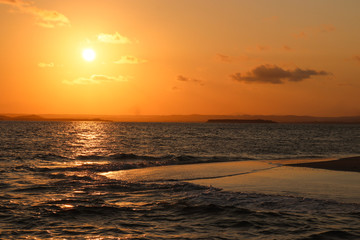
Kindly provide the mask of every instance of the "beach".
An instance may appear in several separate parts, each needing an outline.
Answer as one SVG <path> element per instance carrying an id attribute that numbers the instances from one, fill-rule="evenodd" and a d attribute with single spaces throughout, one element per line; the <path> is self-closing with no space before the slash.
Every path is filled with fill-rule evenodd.
<path id="1" fill-rule="evenodd" d="M 348 167 L 353 166 L 354 169 L 360 165 L 359 157 L 353 157 L 334 160 L 308 160 L 310 159 L 297 160 L 297 164 L 288 164 L 289 160 L 261 161 L 244 161 L 217 163 L 207 163 L 154 167 L 139 169 L 125 170 L 102 173 L 102 175 L 112 179 L 123 180 L 133 182 L 185 181 L 194 184 L 219 188 L 226 191 L 245 192 L 314 198 L 352 203 L 360 203 L 360 174 L 351 170 L 343 171 L 344 167 Z"/>

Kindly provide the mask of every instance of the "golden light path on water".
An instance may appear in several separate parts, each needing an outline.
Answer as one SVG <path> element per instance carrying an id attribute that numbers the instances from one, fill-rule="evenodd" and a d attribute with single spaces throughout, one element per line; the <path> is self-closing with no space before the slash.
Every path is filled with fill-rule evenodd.
<path id="1" fill-rule="evenodd" d="M 67 135 L 66 138 L 67 139 L 66 144 L 71 154 L 67 156 L 69 159 L 73 159 L 72 161 L 56 162 L 51 162 L 51 165 L 43 165 L 43 167 L 54 168 L 63 167 L 63 168 L 84 166 L 89 165 L 104 165 L 110 162 L 106 160 L 100 156 L 106 156 L 110 154 L 109 149 L 105 147 L 109 145 L 109 137 L 106 124 L 101 123 L 97 122 L 87 121 L 76 121 L 74 122 L 66 123 L 66 132 L 62 133 Z M 81 173 L 77 172 L 76 174 L 84 175 L 86 172 Z M 75 174 L 70 172 L 66 174 Z"/>
<path id="2" fill-rule="evenodd" d="M 92 122 L 86 121 L 88 122 L 75 122 L 73 125 L 74 136 L 72 141 L 73 141 L 74 146 L 78 146 L 74 150 L 74 156 L 78 157 L 79 156 L 102 154 L 107 154 L 104 151 L 105 148 L 103 146 L 108 143 L 104 141 L 107 133 L 104 130 L 105 126 L 96 122 Z"/>

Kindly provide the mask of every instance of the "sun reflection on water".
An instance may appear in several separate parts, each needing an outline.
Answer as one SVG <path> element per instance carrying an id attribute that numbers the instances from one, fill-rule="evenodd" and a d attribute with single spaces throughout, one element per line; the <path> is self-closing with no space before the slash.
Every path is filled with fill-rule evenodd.
<path id="1" fill-rule="evenodd" d="M 76 166 L 91 165 L 96 164 L 104 165 L 110 163 L 107 161 L 83 161 L 85 162 L 81 161 L 75 161 L 71 163 L 73 164 L 71 165 Z"/>
<path id="2" fill-rule="evenodd" d="M 74 206 L 69 204 L 64 204 L 60 206 L 62 209 L 70 209 L 74 208 Z"/>
<path id="3" fill-rule="evenodd" d="M 82 156 L 87 156 L 92 155 L 97 156 L 102 155 L 106 153 L 104 146 L 106 143 L 106 139 L 107 135 L 106 131 L 106 127 L 103 123 L 93 122 L 77 122 L 72 125 L 74 135 L 73 139 L 74 153 L 75 157 Z"/>

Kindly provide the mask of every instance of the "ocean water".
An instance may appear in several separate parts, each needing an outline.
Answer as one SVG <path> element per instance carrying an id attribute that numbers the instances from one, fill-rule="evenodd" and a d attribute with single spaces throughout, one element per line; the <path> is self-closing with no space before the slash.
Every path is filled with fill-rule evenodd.
<path id="1" fill-rule="evenodd" d="M 345 203 L 329 199 L 320 199 L 223 190 L 181 181 L 129 181 L 107 178 L 104 173 L 118 170 L 142 168 L 153 166 L 252 160 L 319 158 L 334 158 L 360 155 L 360 125 L 302 124 L 248 124 L 172 123 L 122 123 L 100 122 L 0 122 L 0 239 L 360 239 L 360 205 L 356 203 Z"/>

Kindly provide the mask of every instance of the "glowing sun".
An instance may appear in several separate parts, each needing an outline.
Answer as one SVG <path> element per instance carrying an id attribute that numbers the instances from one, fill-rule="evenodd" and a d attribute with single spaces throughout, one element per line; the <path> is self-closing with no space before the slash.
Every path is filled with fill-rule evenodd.
<path id="1" fill-rule="evenodd" d="M 84 49 L 82 52 L 82 56 L 84 60 L 91 62 L 92 61 L 96 58 L 96 54 L 94 50 L 89 48 L 88 49 Z"/>

